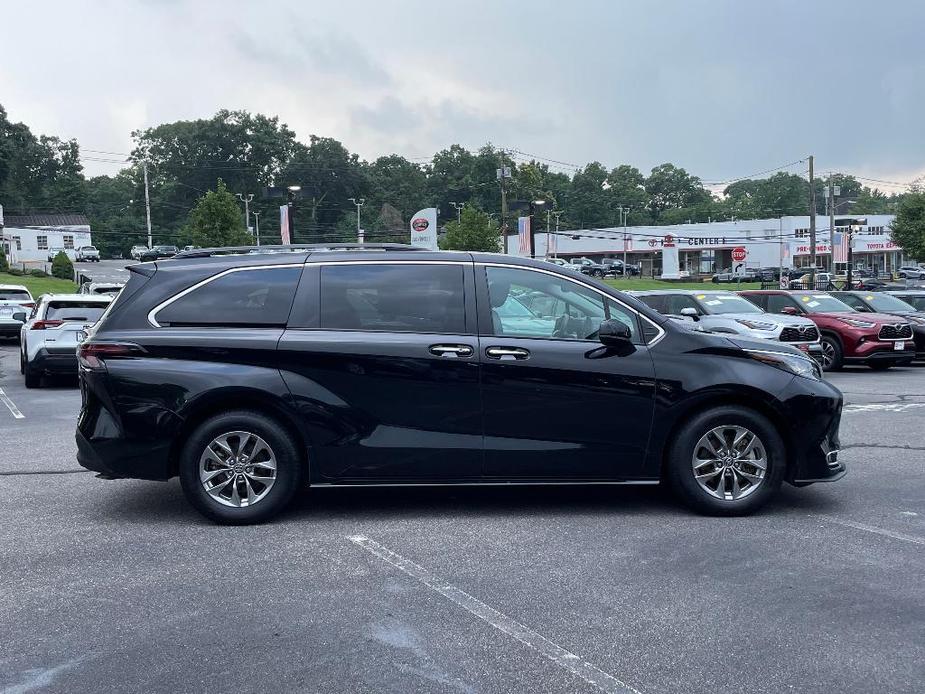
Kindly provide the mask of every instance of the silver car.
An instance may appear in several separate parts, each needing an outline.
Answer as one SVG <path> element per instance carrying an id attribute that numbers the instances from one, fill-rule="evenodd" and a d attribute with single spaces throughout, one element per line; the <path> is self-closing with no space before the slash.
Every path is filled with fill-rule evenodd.
<path id="1" fill-rule="evenodd" d="M 725 333 L 788 343 L 818 359 L 822 356 L 819 330 L 813 321 L 805 317 L 768 313 L 746 299 L 732 292 L 715 290 L 654 290 L 630 292 L 649 306 L 663 315 L 683 317 L 701 324 L 704 329 L 714 333 Z"/>
<path id="2" fill-rule="evenodd" d="M 0 289 L 0 338 L 18 338 L 25 319 L 32 311 L 34 304 L 33 297 L 27 288 L 22 285 L 13 285 L 1 284 Z"/>

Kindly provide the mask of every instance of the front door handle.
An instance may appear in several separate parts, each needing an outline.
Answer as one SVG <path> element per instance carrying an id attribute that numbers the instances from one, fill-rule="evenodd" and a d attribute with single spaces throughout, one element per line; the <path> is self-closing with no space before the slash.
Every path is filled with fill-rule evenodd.
<path id="1" fill-rule="evenodd" d="M 511 359 L 520 360 L 529 359 L 530 353 L 527 349 L 515 347 L 504 347 L 496 346 L 486 348 L 486 354 L 489 358 L 507 360 Z"/>
<path id="2" fill-rule="evenodd" d="M 456 344 L 437 344 L 429 346 L 429 350 L 432 354 L 443 357 L 467 357 L 473 355 L 473 349 L 470 345 Z"/>

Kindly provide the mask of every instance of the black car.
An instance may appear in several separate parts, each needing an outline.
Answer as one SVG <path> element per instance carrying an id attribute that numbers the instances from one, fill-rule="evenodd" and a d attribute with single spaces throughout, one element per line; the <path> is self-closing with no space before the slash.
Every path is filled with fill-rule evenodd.
<path id="1" fill-rule="evenodd" d="M 157 245 L 140 253 L 139 258 L 140 262 L 147 262 L 162 259 L 172 258 L 179 253 L 177 246 L 167 245 Z"/>
<path id="2" fill-rule="evenodd" d="M 280 512 L 302 485 L 529 483 L 667 483 L 691 508 L 725 516 L 753 512 L 771 498 L 783 480 L 798 486 L 841 477 L 846 469 L 838 460 L 838 428 L 843 398 L 811 359 L 786 345 L 692 331 L 604 284 L 545 262 L 490 254 L 417 250 L 407 246 L 368 246 L 292 247 L 258 255 L 246 249 L 184 252 L 175 259 L 131 266 L 128 284 L 79 350 L 82 402 L 76 437 L 80 464 L 106 478 L 168 479 L 177 475 L 190 502 L 209 518 L 226 523 L 256 522 Z"/>
<path id="3" fill-rule="evenodd" d="M 915 346 L 916 358 L 920 360 L 925 358 L 925 313 L 921 312 L 904 297 L 884 292 L 844 291 L 838 291 L 831 294 L 858 311 L 894 315 L 902 318 L 912 326 Z"/>

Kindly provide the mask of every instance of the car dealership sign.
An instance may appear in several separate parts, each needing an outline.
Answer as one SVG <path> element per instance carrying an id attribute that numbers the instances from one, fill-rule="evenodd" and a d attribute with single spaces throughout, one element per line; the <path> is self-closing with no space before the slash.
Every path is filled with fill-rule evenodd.
<path id="1" fill-rule="evenodd" d="M 410 242 L 412 246 L 424 248 L 431 250 L 437 250 L 437 208 L 427 208 L 419 211 L 411 217 L 410 228 Z"/>

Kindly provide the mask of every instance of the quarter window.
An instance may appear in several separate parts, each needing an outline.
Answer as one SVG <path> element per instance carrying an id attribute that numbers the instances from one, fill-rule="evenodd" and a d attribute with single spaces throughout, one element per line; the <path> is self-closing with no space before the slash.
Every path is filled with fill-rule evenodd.
<path id="1" fill-rule="evenodd" d="M 154 318 L 160 325 L 183 326 L 209 325 L 214 326 L 284 326 L 287 322 L 295 291 L 301 272 L 302 266 L 240 270 L 232 272 L 211 281 L 173 301 L 155 314 Z"/>
<path id="2" fill-rule="evenodd" d="M 493 334 L 498 336 L 585 340 L 596 340 L 600 323 L 607 318 L 617 319 L 629 326 L 635 342 L 638 335 L 638 325 L 633 314 L 618 304 L 579 284 L 557 276 L 534 271 L 508 268 L 487 267 Z"/>
<path id="3" fill-rule="evenodd" d="M 323 266 L 321 270 L 321 328 L 331 330 L 348 330 L 459 334 L 466 333 L 463 265 L 438 265 L 361 263 Z"/>

